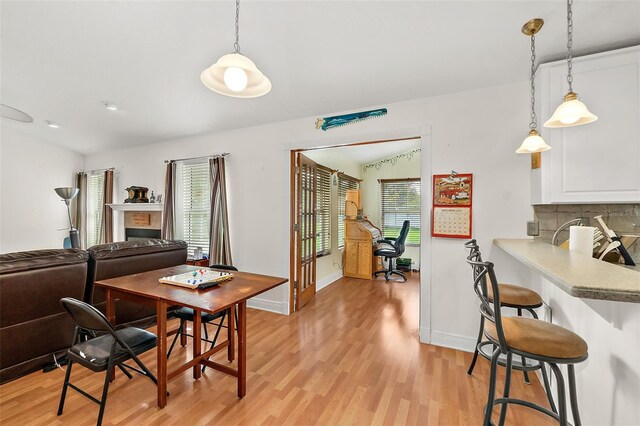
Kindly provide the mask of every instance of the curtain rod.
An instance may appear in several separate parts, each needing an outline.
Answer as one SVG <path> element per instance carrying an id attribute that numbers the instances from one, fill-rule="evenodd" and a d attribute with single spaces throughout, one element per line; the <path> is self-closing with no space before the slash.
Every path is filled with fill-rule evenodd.
<path id="1" fill-rule="evenodd" d="M 115 167 L 111 167 L 107 168 L 103 168 L 91 170 L 83 170 L 80 172 L 89 173 L 98 172 L 110 170 L 115 170 Z"/>
<path id="2" fill-rule="evenodd" d="M 170 163 L 184 161 L 196 159 L 207 158 L 212 158 L 223 157 L 229 155 L 229 153 L 223 153 L 219 154 L 213 154 L 202 156 L 178 159 L 170 160 L 166 160 L 163 162 L 167 163 Z"/>

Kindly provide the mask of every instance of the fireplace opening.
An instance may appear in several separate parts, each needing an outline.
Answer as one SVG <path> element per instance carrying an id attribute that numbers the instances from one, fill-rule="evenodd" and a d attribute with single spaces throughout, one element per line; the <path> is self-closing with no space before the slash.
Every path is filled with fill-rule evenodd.
<path id="1" fill-rule="evenodd" d="M 125 240 L 128 241 L 137 240 L 154 239 L 161 238 L 161 230 L 157 229 L 151 229 L 129 228 L 125 228 Z"/>

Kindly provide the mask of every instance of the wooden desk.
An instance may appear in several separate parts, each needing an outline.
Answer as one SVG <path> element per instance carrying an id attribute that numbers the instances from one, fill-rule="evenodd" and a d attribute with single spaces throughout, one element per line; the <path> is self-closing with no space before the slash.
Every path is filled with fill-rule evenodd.
<path id="1" fill-rule="evenodd" d="M 156 307 L 158 343 L 157 350 L 157 403 L 160 408 L 165 407 L 167 400 L 167 381 L 192 367 L 194 380 L 201 377 L 201 364 L 233 376 L 237 378 L 237 392 L 239 399 L 246 395 L 246 300 L 287 282 L 287 279 L 242 272 L 233 272 L 234 279 L 204 290 L 193 290 L 177 286 L 159 283 L 160 278 L 200 269 L 201 267 L 184 265 L 105 280 L 98 281 L 94 284 L 106 289 L 107 317 L 111 323 L 115 325 L 115 301 L 120 298 Z M 194 310 L 193 340 L 193 359 L 171 372 L 167 372 L 167 308 L 174 305 L 186 306 Z M 237 369 L 205 359 L 227 346 L 229 362 L 234 359 L 234 314 L 227 315 L 229 340 L 201 354 L 201 311 L 215 313 L 227 310 L 231 313 L 237 304 L 238 310 L 238 363 Z"/>

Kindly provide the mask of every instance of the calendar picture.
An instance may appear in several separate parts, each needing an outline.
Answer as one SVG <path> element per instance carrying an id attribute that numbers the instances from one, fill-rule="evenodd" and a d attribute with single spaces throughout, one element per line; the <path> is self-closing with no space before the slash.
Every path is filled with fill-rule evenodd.
<path id="1" fill-rule="evenodd" d="M 434 175 L 434 186 L 433 190 L 434 198 L 434 205 L 458 205 L 471 206 L 472 186 L 472 174 L 458 174 L 454 175 Z"/>
<path id="2" fill-rule="evenodd" d="M 458 238 L 471 238 L 472 232 L 472 198 L 473 188 L 472 174 L 459 174 L 454 173 L 447 175 L 433 175 L 433 182 L 432 232 L 433 237 Z"/>

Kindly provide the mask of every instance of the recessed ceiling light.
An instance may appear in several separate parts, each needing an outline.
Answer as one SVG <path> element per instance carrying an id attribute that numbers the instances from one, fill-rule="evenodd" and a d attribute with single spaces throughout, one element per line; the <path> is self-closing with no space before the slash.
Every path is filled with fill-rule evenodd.
<path id="1" fill-rule="evenodd" d="M 46 125 L 51 128 L 55 128 L 56 129 L 61 127 L 60 124 L 49 120 L 45 120 Z"/>
<path id="2" fill-rule="evenodd" d="M 107 101 L 103 101 L 102 103 L 105 108 L 106 109 L 110 111 L 118 111 L 119 107 L 115 104 Z"/>

